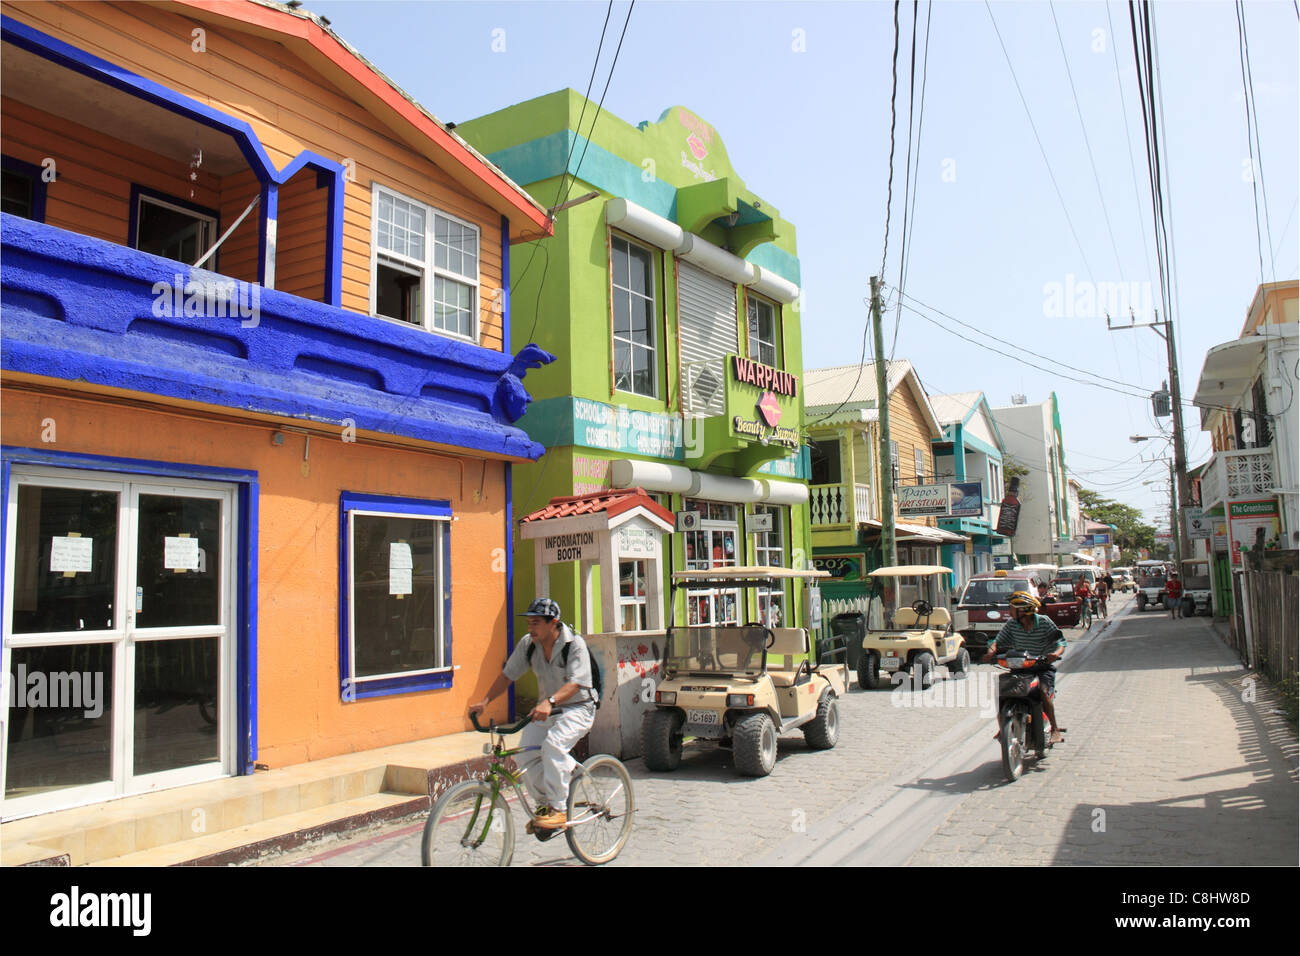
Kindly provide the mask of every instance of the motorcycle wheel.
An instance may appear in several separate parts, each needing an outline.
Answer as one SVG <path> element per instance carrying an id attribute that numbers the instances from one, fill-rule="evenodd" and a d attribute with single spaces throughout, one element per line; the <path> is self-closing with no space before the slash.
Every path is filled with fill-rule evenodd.
<path id="1" fill-rule="evenodd" d="M 1001 742 L 1004 773 L 1008 781 L 1013 782 L 1021 776 L 1024 766 L 1026 731 L 1023 712 L 1018 711 L 1007 717 L 1003 724 L 1001 732 Z"/>

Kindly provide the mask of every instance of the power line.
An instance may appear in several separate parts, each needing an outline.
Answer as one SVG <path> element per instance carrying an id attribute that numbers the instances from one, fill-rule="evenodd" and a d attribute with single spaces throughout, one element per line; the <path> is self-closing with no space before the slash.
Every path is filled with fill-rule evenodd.
<path id="1" fill-rule="evenodd" d="M 1265 281 L 1263 251 L 1272 249 L 1271 228 L 1268 212 L 1267 196 L 1263 170 L 1262 151 L 1259 141 L 1258 117 L 1253 88 L 1253 77 L 1250 66 L 1249 44 L 1243 4 L 1238 0 L 1235 6 L 1238 27 L 1239 55 L 1242 76 L 1243 98 L 1246 112 L 1248 148 L 1252 164 L 1252 195 L 1254 200 L 1255 222 L 1259 255 L 1261 284 Z M 1263 196 L 1263 218 L 1268 244 L 1264 246 L 1264 239 L 1260 234 L 1260 196 L 1261 192 Z M 1256 189 L 1255 166 L 1258 167 L 1258 189 Z M 1252 125 L 1254 133 L 1253 143 L 1251 139 Z M 1272 279 L 1276 281 L 1275 271 Z"/>
<path id="2" fill-rule="evenodd" d="M 984 335 L 988 338 L 1019 351 L 1036 357 L 1070 371 L 1084 374 L 1105 382 L 1112 381 L 1114 377 L 1080 368 L 1074 363 L 1066 363 L 1026 348 L 1021 344 L 997 337 L 970 323 L 961 320 L 937 308 L 922 302 L 916 297 L 900 292 L 900 298 L 905 298 L 960 325 Z M 1148 398 L 1147 393 L 1132 393 L 1131 397 Z M 1043 369 L 1054 374 L 1060 374 L 1054 370 Z M 1014 356 L 1006 356 L 1018 361 Z"/>
<path id="3" fill-rule="evenodd" d="M 917 188 L 919 184 L 920 144 L 923 125 L 924 101 L 927 73 L 929 33 L 932 8 L 932 2 L 927 5 L 926 39 L 922 67 L 922 89 L 920 115 L 916 128 L 917 157 L 916 161 L 917 185 L 912 184 L 913 163 L 912 158 L 913 135 L 912 108 L 915 103 L 917 18 L 919 3 L 914 1 L 914 11 L 911 44 L 911 71 L 909 91 L 909 117 L 907 169 L 904 198 L 904 213 L 899 270 L 899 290 L 905 288 L 905 277 L 910 258 L 910 249 L 915 233 L 909 234 L 909 223 L 914 219 Z M 896 308 L 893 338 L 888 359 L 894 360 L 901 321 L 901 308 Z M 908 199 L 909 192 L 911 196 L 911 207 L 909 212 Z"/>
<path id="4" fill-rule="evenodd" d="M 1121 258 L 1105 200 L 1089 137 L 1087 131 L 1069 64 L 1067 54 L 1056 13 L 1054 2 L 1049 2 L 1050 9 L 1074 103 L 1096 187 L 1119 276 L 1124 274 Z"/>
<path id="5" fill-rule="evenodd" d="M 611 83 L 612 78 L 635 4 L 634 0 L 630 4 L 615 52 L 600 99 L 597 105 L 596 112 L 584 142 L 584 146 L 564 197 L 566 202 L 579 172 L 594 133 L 594 129 L 603 108 L 603 103 Z M 582 121 L 580 115 L 579 128 Z"/>
<path id="6" fill-rule="evenodd" d="M 609 0 L 588 84 L 583 99 L 583 104 L 575 130 L 576 134 L 571 142 L 561 174 L 560 180 L 551 208 L 558 206 L 561 200 L 577 140 L 581 133 L 582 123 L 592 90 L 609 21 L 612 12 L 613 0 Z M 519 287 L 530 271 L 538 250 L 544 240 L 551 237 L 543 237 L 533 241 L 533 248 L 523 270 L 511 284 L 512 293 Z M 533 339 L 540 313 L 535 312 L 534 322 L 529 334 L 529 342 Z M 545 265 L 539 285 L 539 299 L 546 275 Z M 546 260 L 549 264 L 549 254 Z"/>
<path id="7" fill-rule="evenodd" d="M 890 102 L 890 145 L 888 165 L 887 196 L 882 261 L 879 275 L 883 281 L 887 256 L 892 198 L 892 187 L 895 141 L 897 77 L 897 66 L 900 34 L 898 17 L 900 0 L 894 0 L 894 29 L 892 82 Z M 860 382 L 865 363 L 868 338 L 871 326 L 871 306 L 868 302 L 868 317 L 864 324 L 861 353 L 857 375 L 845 398 L 832 410 L 817 420 L 802 426 L 803 433 L 838 413 L 849 401 Z M 886 378 L 889 371 L 886 366 Z M 881 357 L 875 356 L 876 361 Z"/>
<path id="8" fill-rule="evenodd" d="M 1034 136 L 1046 165 L 1049 176 L 1061 206 L 1071 233 L 1077 246 L 1090 280 L 1095 286 L 1095 279 L 1078 235 L 1068 211 L 1063 195 L 1058 184 L 1030 111 L 989 3 L 985 0 L 985 6 L 993 26 L 1016 88 L 1030 124 Z"/>
<path id="9" fill-rule="evenodd" d="M 613 2 L 610 0 L 591 76 L 577 124 L 575 137 L 571 145 L 553 208 L 566 200 L 576 180 L 592 138 L 618 59 L 631 15 L 635 5 L 635 0 L 630 3 L 616 50 L 608 71 L 606 81 L 591 124 L 585 137 L 583 150 L 571 175 L 568 174 L 568 168 L 578 138 L 582 136 L 582 123 L 588 103 Z M 529 341 L 533 339 L 540 316 L 540 298 L 549 267 L 549 252 L 544 261 L 543 272 L 539 284 L 534 320 L 529 335 Z M 536 255 L 539 240 L 520 278 L 526 275 Z M 569 176 L 568 191 L 565 190 L 565 176 Z"/>

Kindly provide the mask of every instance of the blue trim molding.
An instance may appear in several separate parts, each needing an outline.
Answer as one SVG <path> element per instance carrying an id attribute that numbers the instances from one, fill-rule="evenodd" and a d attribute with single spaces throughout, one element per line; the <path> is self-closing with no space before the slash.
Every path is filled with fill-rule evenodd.
<path id="1" fill-rule="evenodd" d="M 345 703 L 363 699 L 451 687 L 453 682 L 452 657 L 451 585 L 452 578 L 450 540 L 452 512 L 449 501 L 415 499 L 344 491 L 340 496 L 339 625 L 339 696 Z M 392 677 L 353 679 L 350 666 L 351 637 L 349 624 L 351 619 L 351 568 L 349 560 L 349 514 L 355 511 L 369 510 L 445 520 L 442 530 L 442 552 L 443 572 L 438 583 L 442 588 L 444 662 L 446 667 L 433 673 L 426 672 Z"/>
<path id="2" fill-rule="evenodd" d="M 257 666 L 258 632 L 254 597 L 258 586 L 258 539 L 259 477 L 256 471 L 142 459 L 136 459 L 0 445 L 0 485 L 6 510 L 12 465 L 39 465 L 84 471 L 110 472 L 134 476 L 148 476 L 222 482 L 235 484 L 238 511 L 234 545 L 237 584 L 236 613 L 231 635 L 236 654 L 235 706 L 237 723 L 234 760 L 235 773 L 242 776 L 253 773 L 258 748 L 257 725 Z M 4 580 L 8 521 L 6 515 L 0 525 L 0 581 Z M 0 615 L 5 614 L 0 591 Z"/>
<path id="3" fill-rule="evenodd" d="M 80 74 L 231 136 L 262 187 L 262 207 L 259 218 L 259 281 L 265 282 L 267 223 L 276 219 L 274 190 L 266 188 L 285 184 L 301 168 L 310 167 L 333 179 L 328 195 L 331 225 L 326 252 L 326 303 L 341 306 L 341 263 L 344 193 L 344 166 L 337 161 L 306 150 L 295 157 L 281 170 L 277 170 L 250 124 L 26 25 L 8 16 L 0 15 L 0 39 Z"/>
<path id="4" fill-rule="evenodd" d="M 235 409 L 417 439 L 457 449 L 521 459 L 537 459 L 545 449 L 514 424 L 510 415 L 529 399 L 519 380 L 544 357 L 529 363 L 502 352 L 225 277 L 111 243 L 6 214 L 0 217 L 0 291 L 4 310 L 2 366 L 5 370 Z"/>

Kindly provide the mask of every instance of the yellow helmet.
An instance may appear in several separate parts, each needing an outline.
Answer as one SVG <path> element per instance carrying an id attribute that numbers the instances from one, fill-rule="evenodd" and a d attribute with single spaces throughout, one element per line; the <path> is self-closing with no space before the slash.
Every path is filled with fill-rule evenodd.
<path id="1" fill-rule="evenodd" d="M 1042 605 L 1038 598 L 1026 591 L 1016 591 L 1009 597 L 1009 605 L 1014 609 L 1027 609 L 1036 613 Z"/>

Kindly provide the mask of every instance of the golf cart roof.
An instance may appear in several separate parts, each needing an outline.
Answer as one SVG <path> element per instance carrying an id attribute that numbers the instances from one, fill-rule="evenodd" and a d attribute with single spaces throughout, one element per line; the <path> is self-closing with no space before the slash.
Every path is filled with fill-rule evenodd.
<path id="1" fill-rule="evenodd" d="M 952 569 L 943 566 L 931 565 L 905 565 L 903 566 L 888 566 L 876 569 L 870 572 L 868 576 L 873 577 L 882 577 L 903 576 L 907 577 L 920 576 L 927 576 L 952 573 Z"/>
<path id="2" fill-rule="evenodd" d="M 811 569 L 799 569 L 779 567 L 755 566 L 741 566 L 675 571 L 672 576 L 675 582 L 684 584 L 699 583 L 722 583 L 737 585 L 752 581 L 761 582 L 792 579 L 819 579 L 832 577 L 829 572 Z"/>

